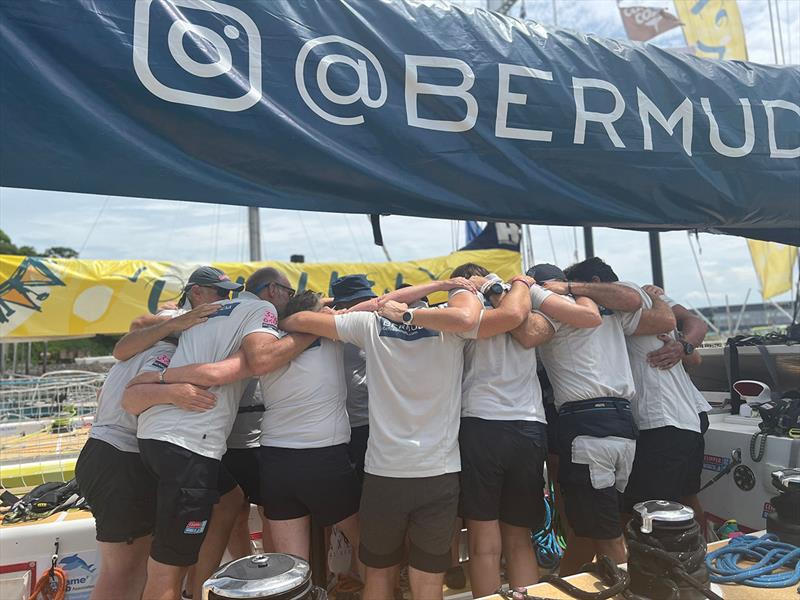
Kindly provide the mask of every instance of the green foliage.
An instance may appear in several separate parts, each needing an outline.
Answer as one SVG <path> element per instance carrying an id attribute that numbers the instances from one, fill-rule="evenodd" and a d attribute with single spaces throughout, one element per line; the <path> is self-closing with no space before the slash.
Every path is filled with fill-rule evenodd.
<path id="1" fill-rule="evenodd" d="M 40 253 L 32 246 L 16 246 L 2 229 L 0 229 L 0 254 L 31 256 L 40 256 L 66 258 L 78 258 L 78 252 L 73 249 L 68 247 L 56 246 L 49 248 Z"/>

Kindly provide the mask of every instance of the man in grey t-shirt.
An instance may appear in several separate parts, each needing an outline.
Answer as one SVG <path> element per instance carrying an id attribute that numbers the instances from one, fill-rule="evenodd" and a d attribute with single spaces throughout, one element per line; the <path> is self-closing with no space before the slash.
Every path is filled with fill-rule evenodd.
<path id="1" fill-rule="evenodd" d="M 351 428 L 351 437 L 348 447 L 349 456 L 358 474 L 363 481 L 366 450 L 369 433 L 368 400 L 369 395 L 366 373 L 366 357 L 364 351 L 356 345 L 347 343 L 344 347 L 344 360 L 345 380 L 347 387 L 347 410 Z M 376 297 L 367 276 L 362 274 L 342 276 L 331 283 L 331 290 L 333 297 L 333 308 L 337 310 L 348 309 L 364 301 Z"/>
<path id="2" fill-rule="evenodd" d="M 452 298 L 447 308 L 410 307 L 393 301 L 385 303 L 378 313 L 358 312 L 337 315 L 303 312 L 286 319 L 281 326 L 288 331 L 302 331 L 352 343 L 365 349 L 372 401 L 369 413 L 370 433 L 366 459 L 366 472 L 359 516 L 363 530 L 359 554 L 367 569 L 367 578 L 363 596 L 365 600 L 382 600 L 391 597 L 397 571 L 404 553 L 406 536 L 410 541 L 409 574 L 413 597 L 427 599 L 441 598 L 444 572 L 450 565 L 450 546 L 456 522 L 460 461 L 457 436 L 459 422 L 463 349 L 467 338 L 476 335 L 482 307 L 474 294 L 461 294 Z"/>

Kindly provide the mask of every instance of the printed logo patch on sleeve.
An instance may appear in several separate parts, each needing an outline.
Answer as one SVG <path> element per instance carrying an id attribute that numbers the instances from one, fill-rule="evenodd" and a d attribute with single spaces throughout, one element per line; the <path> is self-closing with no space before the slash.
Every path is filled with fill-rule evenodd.
<path id="1" fill-rule="evenodd" d="M 196 534 L 202 534 L 205 530 L 207 524 L 207 520 L 197 521 L 198 520 L 188 521 L 183 533 L 192 535 Z"/>
<path id="2" fill-rule="evenodd" d="M 153 366 L 161 369 L 165 369 L 169 367 L 170 362 L 171 358 L 169 354 L 161 354 L 155 358 L 152 364 Z"/>
<path id="3" fill-rule="evenodd" d="M 272 310 L 268 309 L 264 311 L 264 316 L 262 322 L 262 327 L 267 328 L 277 328 L 278 323 L 278 319 L 276 314 Z"/>

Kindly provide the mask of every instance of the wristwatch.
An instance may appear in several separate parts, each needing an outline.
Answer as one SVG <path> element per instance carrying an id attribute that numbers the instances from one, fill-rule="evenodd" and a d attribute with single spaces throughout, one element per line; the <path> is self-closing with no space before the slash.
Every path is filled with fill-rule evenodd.
<path id="1" fill-rule="evenodd" d="M 166 369 L 163 369 L 159 371 L 159 383 L 162 384 L 166 384 L 165 377 L 165 373 Z"/>
<path id="2" fill-rule="evenodd" d="M 402 316 L 402 319 L 405 324 L 411 324 L 413 320 L 413 316 L 414 312 L 418 309 L 414 308 L 410 308 L 405 311 Z"/>
<path id="3" fill-rule="evenodd" d="M 690 355 L 694 352 L 695 348 L 695 346 L 689 342 L 685 340 L 682 339 L 678 341 L 682 344 L 685 355 L 689 356 Z"/>

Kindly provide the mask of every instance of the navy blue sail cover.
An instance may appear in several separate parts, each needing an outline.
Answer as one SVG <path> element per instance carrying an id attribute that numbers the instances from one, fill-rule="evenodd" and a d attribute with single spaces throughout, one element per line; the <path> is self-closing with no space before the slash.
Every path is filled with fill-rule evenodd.
<path id="1" fill-rule="evenodd" d="M 611 40 L 439 2 L 387 0 L 0 0 L 0 186 L 326 211 L 646 229 L 694 228 L 800 244 L 800 68 L 703 59 L 642 44 Z"/>

